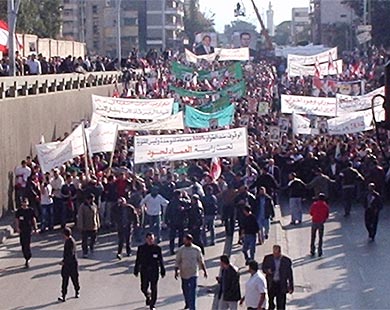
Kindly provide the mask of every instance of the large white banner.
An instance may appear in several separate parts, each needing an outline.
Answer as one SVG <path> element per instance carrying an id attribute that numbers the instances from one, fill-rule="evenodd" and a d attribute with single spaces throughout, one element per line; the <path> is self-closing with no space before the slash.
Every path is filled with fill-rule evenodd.
<path id="1" fill-rule="evenodd" d="M 195 159 L 218 157 L 228 157 L 247 156 L 248 152 L 248 145 L 247 132 L 246 128 L 239 128 L 235 129 L 193 134 L 163 135 L 139 136 L 135 136 L 134 147 L 135 147 L 134 160 L 136 164 L 141 163 Z"/>
<path id="2" fill-rule="evenodd" d="M 219 56 L 218 60 L 221 61 L 248 61 L 250 56 L 249 49 L 250 48 L 234 48 L 230 49 L 216 48 L 215 53 Z"/>
<path id="3" fill-rule="evenodd" d="M 118 126 L 116 124 L 106 123 L 98 123 L 96 126 L 88 128 L 85 130 L 88 147 L 90 153 L 93 154 L 101 152 L 113 152 L 115 148 L 117 137 Z"/>
<path id="4" fill-rule="evenodd" d="M 288 75 L 291 77 L 302 76 L 315 76 L 316 70 L 315 65 L 305 66 L 298 63 L 289 63 L 288 71 Z M 343 62 L 342 60 L 338 60 L 333 62 L 334 66 L 330 71 L 328 63 L 323 63 L 319 65 L 320 76 L 335 75 L 339 74 L 343 72 Z"/>
<path id="5" fill-rule="evenodd" d="M 370 108 L 369 110 L 354 112 L 347 114 L 328 120 L 328 130 L 329 134 L 333 135 L 337 135 L 357 133 L 367 131 L 373 129 L 374 125 L 372 111 Z M 383 107 L 376 107 L 375 110 L 375 115 L 376 121 L 383 121 L 385 118 L 385 113 Z"/>
<path id="6" fill-rule="evenodd" d="M 302 114 L 322 116 L 327 116 L 336 117 L 336 98 L 316 97 L 301 96 L 287 95 L 281 95 L 281 113 L 291 114 L 293 113 Z"/>
<path id="7" fill-rule="evenodd" d="M 44 173 L 48 172 L 52 169 L 61 165 L 77 156 L 84 154 L 86 150 L 85 148 L 84 133 L 84 123 L 81 123 L 64 141 L 60 142 L 53 142 L 42 144 L 36 145 L 37 154 L 38 156 L 39 162 Z"/>
<path id="8" fill-rule="evenodd" d="M 215 53 L 203 55 L 196 55 L 187 49 L 185 49 L 185 53 L 186 59 L 187 61 L 193 63 L 197 63 L 199 59 L 200 60 L 207 60 L 205 61 L 211 62 L 215 60 L 216 55 Z"/>
<path id="9" fill-rule="evenodd" d="M 136 119 L 149 120 L 166 118 L 172 114 L 174 100 L 173 98 L 163 99 L 128 99 L 97 96 L 92 94 L 93 112 L 104 116 L 117 118 L 130 119 Z"/>
<path id="10" fill-rule="evenodd" d="M 325 51 L 314 55 L 309 56 L 305 56 L 289 54 L 288 57 L 288 67 L 292 63 L 303 65 L 312 65 L 316 64 L 316 62 L 322 63 L 324 62 L 328 62 L 330 57 L 335 61 L 338 58 L 337 53 L 337 47 Z"/>
<path id="11" fill-rule="evenodd" d="M 106 124 L 118 125 L 118 130 L 138 131 L 159 130 L 184 130 L 183 112 L 181 110 L 180 112 L 172 115 L 166 118 L 150 122 L 139 123 L 123 121 L 110 118 L 104 117 L 94 112 L 91 119 L 91 127 L 101 123 Z"/>
<path id="12" fill-rule="evenodd" d="M 292 126 L 293 134 L 303 134 L 307 135 L 312 134 L 312 128 L 310 128 L 310 119 L 300 115 L 293 113 L 292 118 Z"/>
<path id="13" fill-rule="evenodd" d="M 372 98 L 376 95 L 385 95 L 385 90 L 384 86 L 383 86 L 367 94 L 360 96 L 351 96 L 339 94 L 336 94 L 337 108 L 337 114 L 340 115 L 346 113 L 369 109 L 372 107 Z M 382 104 L 382 99 L 378 98 L 373 106 L 378 106 Z"/>

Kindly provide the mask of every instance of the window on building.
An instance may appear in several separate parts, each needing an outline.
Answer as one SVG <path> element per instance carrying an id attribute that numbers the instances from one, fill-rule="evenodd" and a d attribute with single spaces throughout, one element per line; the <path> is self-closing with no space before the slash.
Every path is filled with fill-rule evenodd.
<path id="1" fill-rule="evenodd" d="M 131 26 L 138 25 L 138 19 L 136 18 L 124 18 L 123 22 L 124 24 L 124 26 Z"/>
<path id="2" fill-rule="evenodd" d="M 93 25 L 93 31 L 94 33 L 98 33 L 99 32 L 99 28 L 98 25 Z"/>
<path id="3" fill-rule="evenodd" d="M 97 5 L 93 5 L 92 8 L 92 12 L 93 14 L 97 14 L 98 12 L 98 6 Z"/>
<path id="4" fill-rule="evenodd" d="M 99 42 L 97 41 L 93 41 L 93 48 L 95 49 L 99 49 Z"/>

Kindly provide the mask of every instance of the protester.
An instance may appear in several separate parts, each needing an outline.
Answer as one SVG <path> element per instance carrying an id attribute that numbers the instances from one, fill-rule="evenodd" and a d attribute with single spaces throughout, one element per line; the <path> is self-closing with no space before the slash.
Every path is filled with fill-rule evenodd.
<path id="1" fill-rule="evenodd" d="M 220 258 L 221 271 L 220 276 L 217 277 L 217 280 L 220 285 L 218 294 L 219 306 L 218 310 L 237 310 L 238 306 L 238 303 L 241 299 L 240 280 L 240 276 L 238 268 L 230 263 L 229 257 L 226 255 L 221 255 Z"/>
<path id="2" fill-rule="evenodd" d="M 326 201 L 326 195 L 323 193 L 319 193 L 317 201 L 316 201 L 311 205 L 309 213 L 312 217 L 311 236 L 310 252 L 311 256 L 315 256 L 315 241 L 318 230 L 318 235 L 319 239 L 318 244 L 318 256 L 321 257 L 323 253 L 322 244 L 323 244 L 324 224 L 329 216 L 329 207 Z"/>
<path id="3" fill-rule="evenodd" d="M 36 218 L 33 209 L 29 207 L 29 202 L 27 198 L 22 198 L 21 206 L 22 207 L 15 212 L 15 229 L 17 233 L 19 233 L 20 244 L 21 244 L 23 255 L 25 259 L 25 268 L 30 268 L 30 260 L 32 256 L 31 249 L 31 235 L 34 231 L 35 234 L 38 231 Z"/>
<path id="4" fill-rule="evenodd" d="M 364 201 L 365 215 L 365 223 L 368 234 L 371 241 L 374 241 L 375 239 L 377 228 L 379 217 L 379 213 L 383 206 L 382 198 L 380 194 L 376 190 L 374 182 L 368 185 L 368 193 Z"/>
<path id="5" fill-rule="evenodd" d="M 252 310 L 257 309 L 265 310 L 267 302 L 267 283 L 264 275 L 260 272 L 259 268 L 259 264 L 254 259 L 248 263 L 248 270 L 251 275 L 245 286 L 245 296 L 240 300 L 240 304 L 243 304 L 244 300 L 248 310 Z"/>
<path id="6" fill-rule="evenodd" d="M 243 208 L 244 217 L 242 221 L 242 226 L 241 224 L 243 238 L 244 238 L 242 251 L 247 265 L 248 265 L 249 261 L 254 260 L 255 256 L 256 242 L 256 237 L 259 232 L 259 227 L 258 223 L 254 214 L 252 214 L 251 209 L 248 205 Z M 249 255 L 247 254 L 249 250 Z"/>
<path id="7" fill-rule="evenodd" d="M 134 275 L 137 277 L 140 272 L 141 278 L 141 290 L 144 295 L 146 300 L 145 303 L 151 310 L 155 309 L 155 305 L 157 300 L 158 290 L 158 284 L 159 274 L 161 274 L 161 277 L 165 277 L 165 269 L 161 249 L 158 245 L 155 244 L 155 238 L 153 233 L 147 233 L 146 235 L 145 244 L 138 247 L 135 265 L 134 268 Z M 150 292 L 148 291 L 150 286 Z"/>
<path id="8" fill-rule="evenodd" d="M 205 279 L 208 276 L 203 256 L 200 248 L 193 244 L 193 239 L 192 235 L 188 234 L 184 237 L 184 244 L 178 251 L 176 255 L 175 272 L 175 279 L 178 279 L 179 275 L 180 275 L 182 282 L 182 288 L 185 301 L 184 309 L 196 310 L 197 282 L 198 277 L 199 273 L 199 269 L 202 269 Z"/>
<path id="9" fill-rule="evenodd" d="M 74 287 L 75 293 L 75 298 L 79 298 L 80 296 L 79 292 L 80 290 L 79 280 L 78 265 L 76 250 L 76 242 L 72 236 L 72 232 L 69 227 L 65 227 L 63 231 L 63 235 L 65 240 L 64 247 L 63 259 L 60 263 L 62 267 L 61 272 L 62 280 L 62 284 L 61 297 L 58 298 L 59 301 L 64 302 L 66 301 L 66 298 L 69 281 L 69 278 L 71 278 Z"/>

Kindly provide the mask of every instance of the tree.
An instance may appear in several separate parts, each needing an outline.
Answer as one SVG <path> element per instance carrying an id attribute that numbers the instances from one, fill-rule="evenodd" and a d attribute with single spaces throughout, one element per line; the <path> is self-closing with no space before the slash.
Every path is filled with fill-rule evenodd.
<path id="1" fill-rule="evenodd" d="M 390 25 L 390 5 L 389 1 L 377 0 L 368 0 L 369 5 L 367 8 L 368 16 L 367 20 L 371 22 L 372 26 L 372 43 L 379 46 L 383 45 L 390 48 L 390 31 L 389 33 Z M 344 4 L 352 8 L 360 19 L 361 23 L 363 21 L 364 7 L 364 0 L 344 0 Z"/>
<path id="2" fill-rule="evenodd" d="M 195 41 L 195 34 L 203 32 L 214 32 L 214 15 L 210 16 L 212 17 L 207 17 L 205 13 L 202 13 L 197 5 L 195 0 L 191 0 L 188 6 L 185 8 L 184 23 L 185 32 L 189 39 L 191 46 Z"/>
<path id="3" fill-rule="evenodd" d="M 230 25 L 225 25 L 224 32 L 224 33 L 228 39 L 232 38 L 234 32 L 240 32 L 240 33 L 244 31 L 253 32 L 257 32 L 256 30 L 256 26 L 251 23 L 241 20 L 235 20 L 237 21 L 232 21 Z"/>
<path id="4" fill-rule="evenodd" d="M 21 0 L 17 21 L 16 30 L 20 33 L 36 34 L 39 37 L 54 38 L 58 35 L 61 25 L 61 0 Z M 0 0 L 0 19 L 7 21 L 7 0 Z"/>

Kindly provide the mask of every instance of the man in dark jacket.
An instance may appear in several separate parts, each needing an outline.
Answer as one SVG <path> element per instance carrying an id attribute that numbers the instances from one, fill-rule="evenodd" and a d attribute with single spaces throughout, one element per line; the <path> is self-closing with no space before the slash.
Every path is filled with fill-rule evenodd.
<path id="1" fill-rule="evenodd" d="M 274 300 L 276 297 L 276 308 L 282 310 L 286 309 L 286 294 L 288 293 L 292 294 L 294 290 L 293 276 L 292 265 L 291 259 L 286 256 L 282 255 L 281 251 L 281 247 L 278 245 L 273 245 L 273 254 L 265 255 L 262 265 L 262 270 L 266 275 L 267 284 L 269 301 L 269 309 L 271 310 L 275 309 L 275 305 Z"/>
<path id="2" fill-rule="evenodd" d="M 289 204 L 291 211 L 291 225 L 301 224 L 302 220 L 302 201 L 305 196 L 306 192 L 306 185 L 301 179 L 297 178 L 296 174 L 294 172 L 289 174 L 289 179 L 288 187 L 289 193 Z"/>
<path id="3" fill-rule="evenodd" d="M 366 197 L 364 202 L 365 212 L 365 224 L 370 238 L 373 242 L 375 239 L 376 232 L 379 216 L 379 211 L 382 209 L 383 205 L 382 199 L 379 193 L 375 189 L 375 184 L 371 182 L 368 186 L 368 193 Z"/>
<path id="4" fill-rule="evenodd" d="M 134 270 L 134 275 L 137 277 L 140 272 L 141 276 L 141 290 L 144 295 L 146 299 L 146 305 L 150 307 L 150 309 L 156 309 L 154 308 L 157 298 L 157 285 L 160 273 L 162 277 L 165 277 L 165 269 L 162 256 L 161 247 L 155 244 L 155 236 L 151 233 L 146 233 L 146 243 L 138 247 L 136 260 Z M 151 292 L 147 291 L 150 285 Z"/>
<path id="5" fill-rule="evenodd" d="M 188 207 L 189 209 L 190 201 L 189 199 L 181 198 L 182 193 L 178 190 L 175 190 L 166 210 L 166 215 L 165 219 L 167 224 L 169 228 L 169 237 L 170 243 L 169 241 L 170 254 L 172 255 L 174 254 L 175 242 L 176 234 L 178 234 L 179 241 L 179 247 L 183 245 L 184 229 L 185 222 L 187 217 L 186 214 Z"/>
<path id="6" fill-rule="evenodd" d="M 203 239 L 203 243 L 206 247 L 208 245 L 206 233 L 206 230 L 210 232 L 210 238 L 211 240 L 210 245 L 214 245 L 215 243 L 215 217 L 217 213 L 218 206 L 217 205 L 217 199 L 215 195 L 212 193 L 214 193 L 213 189 L 210 185 L 205 187 L 205 196 L 201 198 L 204 210 L 204 216 Z"/>
<path id="7" fill-rule="evenodd" d="M 259 231 L 259 227 L 255 215 L 251 213 L 251 208 L 246 205 L 243 209 L 244 217 L 242 221 L 242 226 L 241 226 L 243 238 L 244 238 L 243 247 L 242 251 L 244 255 L 246 262 L 247 263 L 252 260 L 254 260 L 256 243 L 256 236 Z M 250 254 L 248 256 L 248 249 Z"/>
<path id="8" fill-rule="evenodd" d="M 327 199 L 324 193 L 320 193 L 318 196 L 318 200 L 314 202 L 311 206 L 310 210 L 310 214 L 312 217 L 311 238 L 311 242 L 310 251 L 312 256 L 316 255 L 315 254 L 315 242 L 317 231 L 319 232 L 318 256 L 322 257 L 322 248 L 324 229 L 324 222 L 328 219 L 329 215 L 329 207 L 325 200 Z"/>
<path id="9" fill-rule="evenodd" d="M 261 244 L 268 238 L 270 223 L 270 219 L 275 216 L 274 209 L 274 203 L 272 197 L 267 194 L 265 187 L 260 187 L 257 197 L 256 202 L 256 208 L 254 209 L 254 213 L 256 217 L 259 227 L 259 243 Z"/>
<path id="10" fill-rule="evenodd" d="M 229 258 L 227 255 L 223 255 L 220 257 L 221 273 L 217 280 L 220 285 L 218 296 L 219 302 L 219 310 L 232 309 L 237 309 L 237 302 L 241 299 L 240 282 L 240 277 L 239 272 L 237 267 L 230 264 Z"/>
<path id="11" fill-rule="evenodd" d="M 342 170 L 339 175 L 341 179 L 342 185 L 342 197 L 344 205 L 344 209 L 345 213 L 344 216 L 347 217 L 351 214 L 350 213 L 352 206 L 355 190 L 356 183 L 360 181 L 360 182 L 364 181 L 364 177 L 354 168 L 353 167 L 353 163 L 349 161 L 348 166 L 348 167 Z"/>
<path id="12" fill-rule="evenodd" d="M 72 232 L 70 228 L 65 227 L 63 233 L 65 240 L 64 248 L 63 259 L 60 264 L 62 265 L 61 275 L 62 277 L 62 295 L 58 299 L 59 301 L 64 302 L 66 301 L 67 290 L 69 282 L 69 278 L 71 278 L 74 287 L 75 293 L 75 298 L 79 298 L 79 294 L 80 288 L 79 281 L 78 264 L 76 252 L 76 243 L 72 236 Z"/>
<path id="13" fill-rule="evenodd" d="M 132 228 L 138 226 L 139 224 L 138 214 L 133 206 L 127 203 L 125 197 L 121 197 L 118 199 L 119 211 L 119 215 L 117 225 L 118 223 L 118 248 L 117 257 L 120 261 L 123 257 L 121 256 L 124 243 L 126 243 L 126 250 L 127 256 L 131 256 L 131 240 L 130 242 L 131 232 Z"/>
<path id="14" fill-rule="evenodd" d="M 203 256 L 204 254 L 204 247 L 201 236 L 201 232 L 203 227 L 204 221 L 204 211 L 202 203 L 201 203 L 199 195 L 195 194 L 194 194 L 191 199 L 191 206 L 188 213 L 188 226 L 190 234 L 193 236 L 193 243 L 201 248 L 202 252 Z"/>

